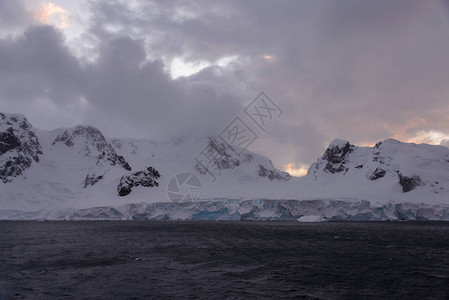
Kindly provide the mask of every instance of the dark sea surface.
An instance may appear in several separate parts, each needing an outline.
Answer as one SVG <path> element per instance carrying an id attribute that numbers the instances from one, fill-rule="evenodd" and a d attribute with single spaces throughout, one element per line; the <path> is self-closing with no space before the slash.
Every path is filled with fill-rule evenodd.
<path id="1" fill-rule="evenodd" d="M 208 221 L 187 221 L 183 222 L 165 221 L 60 221 L 48 222 L 19 221 L 15 222 L 0 222 L 0 299 L 178 299 L 193 298 L 216 299 L 288 299 L 293 298 L 342 299 L 449 299 L 449 222 L 334 222 L 324 223 Z"/>

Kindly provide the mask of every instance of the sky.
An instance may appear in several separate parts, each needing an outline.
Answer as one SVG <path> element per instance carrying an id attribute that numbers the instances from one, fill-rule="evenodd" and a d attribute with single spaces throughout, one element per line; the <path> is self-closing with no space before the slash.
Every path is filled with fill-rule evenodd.
<path id="1" fill-rule="evenodd" d="M 247 149 L 268 156 L 278 168 L 300 175 L 319 157 L 334 138 L 346 139 L 355 145 L 371 146 L 390 137 L 406 142 L 425 143 L 449 146 L 449 0 L 301 0 L 267 0 L 189 1 L 185 0 L 141 1 L 0 0 L 0 111 L 24 114 L 35 127 L 46 130 L 83 124 L 96 125 L 107 137 L 131 137 L 164 140 L 193 135 L 217 135 L 237 116 L 244 116 L 244 109 L 262 90 L 284 111 L 281 116 L 270 121 L 265 131 L 254 130 L 258 137 Z"/>

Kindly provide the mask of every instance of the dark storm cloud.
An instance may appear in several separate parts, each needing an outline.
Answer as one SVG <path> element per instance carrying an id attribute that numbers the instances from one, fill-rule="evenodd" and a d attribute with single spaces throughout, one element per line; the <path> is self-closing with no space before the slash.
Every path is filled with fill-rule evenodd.
<path id="1" fill-rule="evenodd" d="M 178 134 L 185 134 L 203 130 L 205 134 L 212 134 L 221 129 L 215 125 L 222 126 L 239 110 L 238 98 L 230 91 L 218 87 L 216 83 L 225 80 L 225 75 L 216 78 L 212 75 L 203 79 L 201 73 L 187 80 L 172 80 L 164 70 L 164 64 L 160 61 L 147 61 L 142 41 L 132 39 L 128 37 L 121 37 L 112 39 L 102 44 L 97 61 L 87 67 L 86 77 L 88 82 L 85 96 L 92 105 L 115 119 L 124 119 L 133 123 L 137 126 L 137 130 L 154 138 L 165 138 Z M 201 72 L 206 73 L 208 69 Z"/>
<path id="2" fill-rule="evenodd" d="M 209 70 L 205 70 L 190 79 L 171 80 L 161 61 L 147 61 L 143 41 L 124 36 L 114 36 L 101 42 L 97 60 L 92 63 L 80 62 L 65 45 L 62 34 L 51 26 L 33 26 L 21 35 L 13 39 L 0 40 L 0 98 L 3 105 L 20 111 L 34 118 L 45 119 L 48 114 L 57 115 L 53 121 L 57 123 L 66 117 L 72 122 L 81 123 L 87 122 L 97 126 L 110 136 L 146 136 L 156 139 L 163 139 L 194 132 L 213 134 L 219 131 L 241 108 L 240 104 L 241 100 L 231 91 L 223 88 L 227 76 L 225 71 L 217 70 L 219 75 L 208 75 Z"/>
<path id="3" fill-rule="evenodd" d="M 62 35 L 52 27 L 48 26 L 39 26 L 37 27 L 31 27 L 21 35 L 15 38 L 0 40 L 0 79 L 1 95 L 4 101 L 22 102 L 24 104 L 34 101 L 40 98 L 47 98 L 58 104 L 62 104 L 71 102 L 78 97 L 83 84 L 84 79 L 83 74 L 78 61 L 70 52 L 64 44 L 64 40 Z"/>
<path id="4" fill-rule="evenodd" d="M 78 115 L 74 120 L 93 123 L 110 135 L 144 135 L 155 138 L 165 138 L 206 128 L 208 133 L 218 132 L 261 90 L 266 91 L 286 112 L 254 145 L 255 149 L 268 155 L 279 164 L 310 164 L 332 139 L 338 137 L 350 139 L 354 143 L 370 144 L 392 136 L 404 139 L 412 138 L 421 131 L 436 131 L 449 135 L 448 81 L 449 77 L 449 6 L 443 1 L 396 0 L 290 1 L 224 1 L 220 2 L 171 0 L 134 2 L 124 1 L 93 1 L 91 5 L 89 26 L 83 37 L 93 45 L 96 59 L 91 63 L 75 57 L 65 45 L 64 39 L 58 31 L 47 27 L 32 27 L 19 38 L 0 40 L 0 96 L 3 101 L 19 101 L 30 104 L 38 98 L 47 99 L 52 113 L 76 111 Z M 174 80 L 168 75 L 166 63 L 177 57 L 193 62 L 206 61 L 213 62 L 233 55 L 236 61 L 224 67 L 213 65 L 191 76 Z"/>
<path id="5" fill-rule="evenodd" d="M 137 35 L 150 35 L 151 50 L 166 55 L 180 55 L 193 59 L 203 59 L 214 60 L 229 54 L 250 55 L 264 53 L 281 46 L 285 46 L 286 42 L 296 40 L 301 36 L 309 35 L 298 26 L 306 28 L 314 25 L 313 17 L 319 13 L 320 5 L 316 6 L 315 1 L 303 1 L 302 5 L 295 1 L 284 1 L 281 6 L 277 1 L 228 1 L 212 3 L 208 1 L 179 1 L 170 1 L 169 5 L 165 2 L 142 2 L 132 10 L 126 2 L 122 3 L 97 2 L 92 5 L 96 16 L 93 20 L 92 32 L 101 37 L 110 36 L 107 26 L 114 26 L 117 32 L 130 34 L 131 30 Z"/>

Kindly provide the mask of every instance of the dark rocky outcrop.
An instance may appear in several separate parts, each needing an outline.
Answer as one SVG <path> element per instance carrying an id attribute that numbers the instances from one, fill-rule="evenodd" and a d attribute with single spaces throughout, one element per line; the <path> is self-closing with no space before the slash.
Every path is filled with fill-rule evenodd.
<path id="1" fill-rule="evenodd" d="M 334 141 L 326 150 L 324 154 L 321 159 L 327 162 L 324 168 L 324 171 L 330 173 L 334 174 L 348 171 L 346 165 L 347 159 L 347 155 L 353 151 L 354 147 L 353 145 L 346 141 Z"/>
<path id="2" fill-rule="evenodd" d="M 420 177 L 416 175 L 409 176 L 405 176 L 398 172 L 399 182 L 399 183 L 402 187 L 403 192 L 405 193 L 410 191 L 414 189 L 419 186 L 423 185 L 423 183 Z"/>
<path id="3" fill-rule="evenodd" d="M 345 156 L 350 153 L 351 153 L 354 148 L 355 147 L 348 142 L 347 142 L 342 145 L 336 144 L 331 144 L 326 150 L 322 158 L 333 164 L 343 163 L 345 162 L 347 157 Z"/>
<path id="4" fill-rule="evenodd" d="M 368 177 L 370 181 L 376 180 L 385 176 L 387 172 L 386 171 L 386 170 L 380 168 L 376 168 L 372 174 Z"/>
<path id="5" fill-rule="evenodd" d="M 209 167 L 214 170 L 218 170 L 219 171 L 229 169 L 233 169 L 241 165 L 241 161 L 237 158 L 233 158 L 233 150 L 227 145 L 214 139 L 210 138 L 207 146 L 203 150 L 200 155 L 201 163 L 197 163 L 195 167 L 198 172 L 202 174 L 205 174 L 209 171 L 204 168 Z M 251 161 L 252 157 L 247 158 L 247 160 Z"/>
<path id="6" fill-rule="evenodd" d="M 205 174 L 207 173 L 221 175 L 221 170 L 233 169 L 246 164 L 255 163 L 256 156 L 249 152 L 243 149 L 238 149 L 241 151 L 236 151 L 236 149 L 229 145 L 218 141 L 214 138 L 209 138 L 208 144 L 198 156 L 195 168 L 200 174 Z M 289 180 L 290 176 L 287 172 L 283 172 L 275 169 L 271 161 L 266 160 L 256 165 L 260 166 L 258 167 L 256 176 L 265 177 L 271 180 Z"/>
<path id="7" fill-rule="evenodd" d="M 274 170 L 268 169 L 261 165 L 259 165 L 259 169 L 258 174 L 260 177 L 268 177 L 271 181 L 275 180 L 279 180 L 288 181 L 291 177 L 289 173 L 275 169 Z"/>
<path id="8" fill-rule="evenodd" d="M 152 187 L 160 185 L 157 180 L 159 179 L 161 175 L 157 170 L 152 167 L 149 167 L 145 170 L 136 172 L 130 175 L 126 175 L 121 178 L 118 186 L 117 187 L 117 191 L 119 196 L 125 196 L 131 193 L 133 187 L 137 186 Z"/>
<path id="9" fill-rule="evenodd" d="M 16 177 L 20 175 L 35 162 L 39 162 L 39 155 L 42 154 L 42 148 L 36 135 L 31 125 L 24 116 L 21 115 L 0 113 L 0 128 L 4 128 L 0 133 L 0 180 L 4 183 L 10 182 Z"/>
<path id="10" fill-rule="evenodd" d="M 9 127 L 6 132 L 0 132 L 0 155 L 1 155 L 13 149 L 19 148 L 21 144 L 21 143 L 20 139 L 16 136 L 12 127 Z"/>
<path id="11" fill-rule="evenodd" d="M 82 138 L 85 143 L 84 154 L 89 155 L 91 151 L 95 150 L 99 152 L 109 147 L 106 140 L 101 131 L 91 126 L 80 126 L 80 125 L 73 128 L 67 129 L 61 134 L 56 137 L 52 144 L 53 145 L 60 143 L 64 143 L 66 146 L 71 147 L 74 145 L 74 141 L 78 138 Z"/>
<path id="12" fill-rule="evenodd" d="M 105 174 L 96 176 L 95 174 L 89 175 L 91 174 L 87 174 L 84 183 L 84 188 L 85 188 L 90 185 L 93 185 L 102 179 L 103 179 L 104 175 Z"/>
<path id="13" fill-rule="evenodd" d="M 98 160 L 97 165 L 105 162 L 112 166 L 118 165 L 122 167 L 127 171 L 131 171 L 131 167 L 122 156 L 117 155 L 115 149 L 107 141 L 101 132 L 101 131 L 91 126 L 77 126 L 73 129 L 67 129 L 61 134 L 56 137 L 52 144 L 62 143 L 68 147 L 73 147 L 78 138 L 83 145 L 80 151 L 87 156 L 96 155 Z"/>
<path id="14" fill-rule="evenodd" d="M 115 154 L 115 149 L 113 153 L 104 151 L 102 153 L 99 157 L 98 159 L 99 161 L 104 160 L 108 161 L 112 167 L 113 166 L 118 165 L 125 169 L 125 170 L 130 171 L 132 170 L 130 166 L 123 156 Z"/>

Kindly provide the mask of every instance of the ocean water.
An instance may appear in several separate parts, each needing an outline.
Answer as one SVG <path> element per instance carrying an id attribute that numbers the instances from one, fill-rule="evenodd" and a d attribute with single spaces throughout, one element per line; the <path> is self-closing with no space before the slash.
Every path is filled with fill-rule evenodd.
<path id="1" fill-rule="evenodd" d="M 187 221 L 183 222 L 163 221 L 59 221 L 51 222 L 17 221 L 13 222 L 0 222 L 0 299 L 187 299 L 253 299 L 257 298 L 278 299 L 302 298 L 307 299 L 366 299 L 390 298 L 449 299 L 449 222 L 339 222 L 317 223 L 234 221 Z"/>

